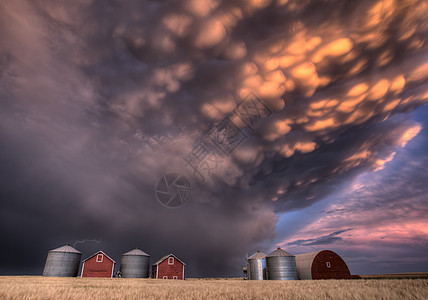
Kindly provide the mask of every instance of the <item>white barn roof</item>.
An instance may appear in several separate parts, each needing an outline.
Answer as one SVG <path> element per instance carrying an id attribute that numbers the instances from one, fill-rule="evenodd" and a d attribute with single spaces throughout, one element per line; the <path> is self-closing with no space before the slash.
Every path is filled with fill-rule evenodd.
<path id="1" fill-rule="evenodd" d="M 178 260 L 184 265 L 186 265 L 185 263 L 173 254 L 169 254 L 165 256 L 158 260 L 157 262 L 153 263 L 153 265 L 157 265 L 159 264 L 167 258 L 171 256 L 173 256 Z"/>
<path id="2" fill-rule="evenodd" d="M 84 262 L 95 256 L 95 255 L 100 254 L 100 253 L 104 255 L 109 259 L 115 264 L 117 263 L 110 257 L 105 253 L 103 251 L 99 251 L 95 253 L 82 261 L 83 262 Z"/>

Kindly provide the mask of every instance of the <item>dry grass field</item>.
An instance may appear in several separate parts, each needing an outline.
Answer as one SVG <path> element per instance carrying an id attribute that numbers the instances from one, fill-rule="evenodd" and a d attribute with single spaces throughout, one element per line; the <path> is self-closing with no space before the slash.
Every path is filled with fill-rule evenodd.
<path id="1" fill-rule="evenodd" d="M 426 272 L 417 272 L 413 273 L 397 273 L 389 274 L 369 275 L 361 275 L 360 277 L 364 279 L 428 279 L 428 273 Z"/>
<path id="2" fill-rule="evenodd" d="M 18 276 L 12 277 L 2 276 L 0 280 L 0 299 L 79 299 L 187 299 L 338 299 L 428 299 L 428 279 L 416 279 L 344 280 L 307 281 L 245 281 L 241 279 L 227 280 L 189 279 L 184 281 L 143 279 L 123 279 L 119 278 L 107 279 L 83 278 L 48 278 L 32 276 Z"/>

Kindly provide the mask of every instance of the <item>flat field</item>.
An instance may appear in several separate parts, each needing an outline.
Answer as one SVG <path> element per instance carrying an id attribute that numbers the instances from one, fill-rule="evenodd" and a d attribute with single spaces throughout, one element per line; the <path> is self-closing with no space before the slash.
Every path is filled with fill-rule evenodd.
<path id="1" fill-rule="evenodd" d="M 296 281 L 250 281 L 239 279 L 188 279 L 184 281 L 147 279 L 129 279 L 117 278 L 107 279 L 85 278 L 60 278 L 29 276 L 0 276 L 0 299 L 74 299 L 78 300 L 89 299 L 209 299 L 342 299 L 428 299 L 428 279 L 384 279 L 372 280 L 366 279 L 350 280 Z"/>
<path id="2" fill-rule="evenodd" d="M 360 277 L 364 279 L 428 279 L 428 273 L 426 272 L 417 272 L 413 273 L 396 273 L 388 274 L 368 275 L 361 275 Z"/>

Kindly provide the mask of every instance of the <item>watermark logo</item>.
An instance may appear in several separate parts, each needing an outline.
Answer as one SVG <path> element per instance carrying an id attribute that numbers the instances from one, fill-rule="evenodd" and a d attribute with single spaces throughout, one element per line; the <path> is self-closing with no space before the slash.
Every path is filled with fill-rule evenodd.
<path id="1" fill-rule="evenodd" d="M 250 94 L 245 98 L 236 106 L 231 114 L 222 120 L 210 130 L 200 139 L 189 153 L 183 156 L 184 161 L 186 162 L 185 167 L 190 167 L 193 171 L 193 175 L 197 177 L 200 182 L 205 182 L 206 178 L 212 175 L 222 161 L 221 156 L 225 155 L 229 155 L 241 144 L 249 137 L 246 132 L 253 132 L 263 119 L 269 117 L 273 112 L 266 103 L 254 94 Z M 244 125 L 233 123 L 240 119 Z"/>
<path id="2" fill-rule="evenodd" d="M 185 166 L 193 170 L 193 175 L 201 182 L 205 182 L 206 178 L 211 176 L 219 167 L 223 161 L 222 157 L 230 154 L 252 134 L 263 119 L 269 117 L 273 112 L 266 103 L 254 94 L 250 94 L 237 105 L 232 112 L 217 124 L 212 127 L 203 137 L 199 139 L 190 152 L 184 155 Z M 160 178 L 156 186 L 156 196 L 159 202 L 166 207 L 171 208 L 177 208 L 185 204 L 189 199 L 191 190 L 189 182 L 184 176 L 178 173 L 170 173 Z"/>
<path id="3" fill-rule="evenodd" d="M 188 202 L 191 192 L 191 187 L 189 182 L 187 178 L 183 175 L 179 173 L 168 173 L 160 178 L 156 184 L 155 193 L 157 200 L 164 206 L 168 208 L 177 208 L 183 205 Z"/>
<path id="4" fill-rule="evenodd" d="M 253 94 L 252 94 L 246 98 L 238 104 L 234 110 L 234 113 L 239 116 L 241 120 L 245 123 L 248 128 L 254 131 L 257 126 L 261 120 L 271 115 L 272 111 L 262 100 Z"/>
<path id="5" fill-rule="evenodd" d="M 218 125 L 216 125 L 213 129 L 208 132 L 207 136 L 217 148 L 225 154 L 229 154 L 247 138 L 244 132 L 237 126 L 228 118 L 224 118 Z"/>

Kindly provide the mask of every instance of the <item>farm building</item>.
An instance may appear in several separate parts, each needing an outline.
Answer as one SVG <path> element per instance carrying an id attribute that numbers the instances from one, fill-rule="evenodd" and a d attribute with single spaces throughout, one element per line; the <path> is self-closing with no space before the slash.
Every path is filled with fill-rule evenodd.
<path id="1" fill-rule="evenodd" d="M 266 280 L 266 259 L 265 261 L 266 256 L 267 255 L 262 252 L 258 251 L 256 253 L 251 256 L 247 259 L 247 265 L 246 270 L 248 278 L 248 279 L 253 280 Z"/>
<path id="2" fill-rule="evenodd" d="M 170 254 L 163 257 L 152 265 L 152 278 L 161 279 L 177 279 L 184 280 L 184 269 L 185 263 L 172 254 Z"/>
<path id="3" fill-rule="evenodd" d="M 43 276 L 69 277 L 77 277 L 81 259 L 81 252 L 80 252 L 69 245 L 66 245 L 49 251 L 48 254 L 43 272 Z"/>
<path id="4" fill-rule="evenodd" d="M 296 263 L 295 256 L 285 251 L 280 248 L 276 248 L 278 249 L 271 253 L 265 258 L 266 262 L 266 271 L 268 280 L 297 280 Z M 251 276 L 251 270 L 250 273 Z"/>
<path id="5" fill-rule="evenodd" d="M 246 265 L 244 268 L 243 266 L 242 272 L 243 270 L 243 275 L 244 279 L 249 279 L 248 272 L 248 268 Z"/>
<path id="6" fill-rule="evenodd" d="M 115 261 L 102 251 L 99 251 L 84 260 L 83 259 L 83 264 L 82 268 L 81 277 L 100 277 L 111 278 L 113 275 Z"/>
<path id="7" fill-rule="evenodd" d="M 324 250 L 316 252 L 296 255 L 296 262 L 298 278 L 303 279 L 351 279 L 351 275 L 349 270 L 345 262 L 339 255 L 332 251 L 328 250 Z"/>
<path id="8" fill-rule="evenodd" d="M 120 273 L 123 278 L 148 278 L 150 271 L 150 255 L 149 255 L 138 248 L 122 254 L 120 268 Z"/>

